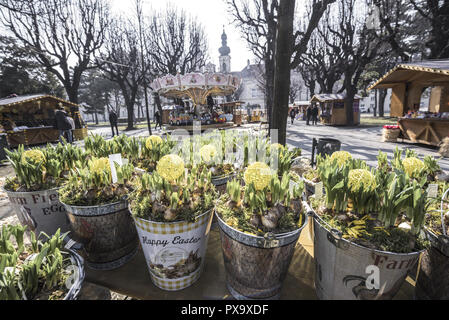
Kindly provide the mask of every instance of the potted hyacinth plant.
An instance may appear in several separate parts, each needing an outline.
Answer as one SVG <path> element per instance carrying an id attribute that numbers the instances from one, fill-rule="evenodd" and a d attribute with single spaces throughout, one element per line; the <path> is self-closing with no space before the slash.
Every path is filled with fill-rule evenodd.
<path id="1" fill-rule="evenodd" d="M 317 168 L 325 190 L 325 196 L 321 198 L 310 198 L 314 223 L 314 256 L 317 268 L 315 282 L 318 298 L 325 299 L 392 299 L 400 288 L 408 272 L 412 270 L 418 260 L 419 256 L 427 247 L 428 243 L 422 235 L 425 214 L 428 206 L 427 191 L 423 189 L 426 179 L 416 179 L 408 173 L 400 170 L 370 169 L 364 161 L 353 159 L 341 153 L 336 156 L 323 159 L 319 162 Z M 367 267 L 377 268 L 374 286 L 366 286 Z"/>
<path id="2" fill-rule="evenodd" d="M 66 210 L 73 232 L 72 237 L 83 245 L 83 254 L 90 268 L 107 270 L 118 268 L 130 260 L 134 255 L 138 246 L 138 241 L 132 218 L 129 212 L 127 198 L 132 189 L 131 181 L 135 175 L 134 168 L 130 163 L 120 166 L 115 163 L 113 168 L 108 158 L 92 158 L 83 166 L 76 167 L 72 169 L 65 184 L 59 191 L 60 199 Z"/>
<path id="3" fill-rule="evenodd" d="M 85 139 L 85 147 L 88 152 L 95 157 L 99 158 L 103 157 L 107 157 L 111 154 L 121 154 L 122 158 L 127 158 L 134 166 L 148 172 L 152 172 L 155 168 L 158 160 L 163 156 L 170 153 L 175 144 L 169 137 L 162 139 L 161 137 L 154 135 L 144 138 L 129 137 L 123 134 L 119 136 L 116 136 L 109 140 L 105 140 L 102 136 L 98 135 L 91 136 Z"/>
<path id="4" fill-rule="evenodd" d="M 33 232 L 29 243 L 25 243 L 24 238 L 26 226 L 14 225 L 3 225 L 0 231 L 0 300 L 72 300 L 76 299 L 80 291 L 84 278 L 84 268 L 83 259 L 72 250 L 64 248 L 63 241 L 66 234 L 61 235 L 59 230 L 44 242 L 37 239 Z"/>
<path id="5" fill-rule="evenodd" d="M 54 147 L 50 144 L 45 148 L 36 148 L 25 150 L 23 145 L 20 145 L 17 150 L 13 151 L 6 150 L 8 159 L 15 171 L 15 176 L 7 179 L 4 188 L 8 196 L 10 204 L 17 215 L 21 224 L 26 225 L 38 235 L 42 232 L 52 235 L 60 228 L 63 232 L 69 231 L 69 225 L 64 208 L 59 201 L 57 192 L 66 179 L 69 171 L 76 162 L 86 162 L 86 155 L 80 148 L 67 144 L 59 144 Z"/>
<path id="6" fill-rule="evenodd" d="M 230 181 L 227 186 L 227 191 L 215 202 L 215 212 L 220 228 L 224 262 L 226 271 L 228 288 L 233 296 L 238 299 L 268 299 L 279 298 L 281 289 L 291 261 L 296 243 L 302 230 L 306 224 L 306 216 L 303 210 L 302 199 L 304 186 L 302 182 L 290 185 L 290 174 L 285 172 L 281 180 L 265 163 L 257 162 L 248 166 L 244 173 L 245 187 L 236 180 Z"/>
<path id="7" fill-rule="evenodd" d="M 130 209 L 133 215 L 152 281 L 159 288 L 170 291 L 181 290 L 191 285 L 198 280 L 201 274 L 205 256 L 210 225 L 212 215 L 211 211 L 216 193 L 214 186 L 211 182 L 211 173 L 198 167 L 194 167 L 189 171 L 185 170 L 184 161 L 179 156 L 171 154 L 163 157 L 159 160 L 155 171 L 151 175 L 146 173 L 136 179 L 133 192 L 131 196 Z"/>

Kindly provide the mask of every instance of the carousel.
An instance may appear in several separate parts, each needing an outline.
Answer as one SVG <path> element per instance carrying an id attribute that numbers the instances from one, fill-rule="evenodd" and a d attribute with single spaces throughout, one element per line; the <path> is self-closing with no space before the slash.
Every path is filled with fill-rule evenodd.
<path id="1" fill-rule="evenodd" d="M 192 127 L 193 123 L 197 121 L 201 122 L 202 129 L 230 127 L 234 126 L 233 112 L 227 113 L 219 106 L 214 104 L 208 103 L 208 97 L 223 97 L 231 95 L 237 90 L 240 85 L 240 79 L 229 74 L 215 73 L 189 73 L 184 75 L 167 75 L 163 77 L 155 79 L 152 84 L 153 90 L 163 97 L 175 99 L 179 101 L 189 99 L 170 111 L 168 118 L 168 130 L 172 130 L 180 127 Z"/>

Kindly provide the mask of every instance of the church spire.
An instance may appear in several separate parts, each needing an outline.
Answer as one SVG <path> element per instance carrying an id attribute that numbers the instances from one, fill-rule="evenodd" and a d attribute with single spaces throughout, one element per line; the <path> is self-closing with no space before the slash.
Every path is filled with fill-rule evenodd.
<path id="1" fill-rule="evenodd" d="M 230 54 L 230 49 L 227 45 L 227 36 L 224 29 L 224 25 L 223 27 L 223 32 L 221 36 L 222 42 L 222 46 L 223 47 L 219 48 L 219 52 L 221 56 L 226 56 Z"/>

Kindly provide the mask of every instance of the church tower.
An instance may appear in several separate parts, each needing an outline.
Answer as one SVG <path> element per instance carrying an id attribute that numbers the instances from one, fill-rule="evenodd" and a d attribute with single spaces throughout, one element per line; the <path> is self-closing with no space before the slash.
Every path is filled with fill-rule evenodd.
<path id="1" fill-rule="evenodd" d="M 219 71 L 222 73 L 230 73 L 231 71 L 231 66 L 230 64 L 231 60 L 230 53 L 230 49 L 227 45 L 227 36 L 223 27 L 223 34 L 221 35 L 222 43 L 222 47 L 219 48 L 220 57 L 219 58 Z"/>

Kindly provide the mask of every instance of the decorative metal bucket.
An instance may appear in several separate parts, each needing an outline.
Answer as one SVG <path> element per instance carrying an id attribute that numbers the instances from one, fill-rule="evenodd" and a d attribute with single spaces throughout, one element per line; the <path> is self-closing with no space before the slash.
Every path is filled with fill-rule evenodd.
<path id="1" fill-rule="evenodd" d="M 417 299 L 424 300 L 449 300 L 449 237 L 442 235 L 438 236 L 430 230 L 426 228 L 426 234 L 431 243 L 431 248 L 424 253 L 420 262 L 420 268 L 416 285 L 415 295 Z"/>
<path id="2" fill-rule="evenodd" d="M 70 230 L 70 224 L 66 214 L 65 208 L 59 200 L 58 189 L 55 189 L 31 192 L 12 192 L 4 189 L 8 197 L 10 204 L 22 225 L 27 225 L 32 232 L 33 230 L 37 236 L 42 232 L 44 232 L 51 237 L 58 229 L 61 229 L 61 234 Z"/>
<path id="3" fill-rule="evenodd" d="M 235 175 L 236 174 L 230 174 L 232 175 L 221 176 L 212 178 L 211 182 L 220 193 L 222 193 L 226 191 L 226 186 L 228 181 L 232 179 Z"/>
<path id="4" fill-rule="evenodd" d="M 87 265 L 93 269 L 108 270 L 114 269 L 120 267 L 129 261 L 137 251 L 138 245 L 137 235 L 131 215 L 126 201 L 116 203 L 97 206 L 74 206 L 63 204 L 65 206 L 73 232 L 72 237 L 83 245 L 83 254 L 86 260 Z"/>
<path id="5" fill-rule="evenodd" d="M 316 268 L 315 277 L 316 292 L 319 299 L 328 300 L 388 300 L 393 298 L 399 290 L 406 278 L 409 271 L 413 269 L 423 251 L 404 254 L 399 254 L 366 248 L 342 238 L 339 231 L 331 228 L 307 205 L 309 213 L 313 218 L 314 246 L 314 256 Z"/>
<path id="6" fill-rule="evenodd" d="M 220 228 L 223 257 L 226 271 L 227 287 L 234 298 L 243 300 L 250 299 L 279 299 L 283 282 L 287 274 L 288 270 L 295 248 L 296 243 L 302 230 L 307 225 L 307 215 L 302 227 L 292 232 L 277 235 L 269 234 L 264 237 L 250 235 L 237 230 L 229 226 L 215 212 Z"/>
<path id="7" fill-rule="evenodd" d="M 195 222 L 181 222 L 163 223 L 150 221 L 139 218 L 134 218 L 140 241 L 148 267 L 152 282 L 161 289 L 169 291 L 178 291 L 190 286 L 198 280 L 202 272 L 212 217 L 211 209 L 196 218 Z"/>

